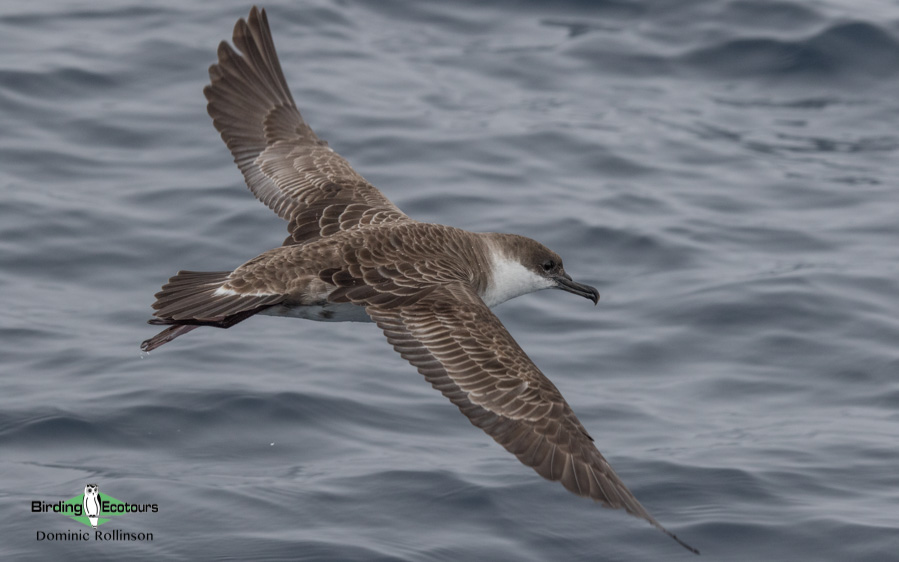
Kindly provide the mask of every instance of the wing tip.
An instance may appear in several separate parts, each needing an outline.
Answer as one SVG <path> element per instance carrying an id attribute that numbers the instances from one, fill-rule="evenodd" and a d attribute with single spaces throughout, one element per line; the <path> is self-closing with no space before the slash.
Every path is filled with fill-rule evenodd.
<path id="1" fill-rule="evenodd" d="M 634 513 L 629 511 L 631 514 L 644 519 L 671 538 L 687 550 L 697 555 L 700 555 L 700 551 L 696 548 L 682 540 L 675 534 L 667 529 L 663 526 L 643 508 L 645 513 Z M 640 505 L 641 509 L 644 506 Z"/>
<path id="2" fill-rule="evenodd" d="M 667 535 L 674 540 L 684 548 L 689 551 L 697 555 L 701 554 L 699 550 L 682 540 L 675 534 L 669 531 L 663 527 L 659 526 L 660 530 L 661 530 Z"/>
<path id="3" fill-rule="evenodd" d="M 200 327 L 196 325 L 175 325 L 167 328 L 157 334 L 153 337 L 143 341 L 140 345 L 141 352 L 148 353 L 180 336 Z"/>

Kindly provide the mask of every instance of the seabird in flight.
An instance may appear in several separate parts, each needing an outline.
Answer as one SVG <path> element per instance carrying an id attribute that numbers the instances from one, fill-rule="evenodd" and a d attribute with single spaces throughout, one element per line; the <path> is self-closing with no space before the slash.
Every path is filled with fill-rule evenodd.
<path id="1" fill-rule="evenodd" d="M 598 303 L 599 295 L 595 288 L 576 282 L 567 274 L 559 255 L 532 239 L 512 234 L 474 233 L 443 225 L 418 222 L 405 214 L 356 171 L 306 124 L 292 98 L 277 57 L 265 11 L 253 7 L 247 20 L 237 20 L 232 37 L 237 52 L 224 41 L 218 47 L 218 62 L 210 67 L 211 84 L 204 89 L 209 113 L 253 194 L 287 222 L 289 235 L 282 246 L 263 253 L 231 271 L 208 272 L 180 271 L 156 295 L 152 324 L 169 326 L 140 346 L 148 352 L 200 326 L 228 328 L 256 314 L 294 317 L 322 321 L 374 321 L 383 331 L 389 343 L 472 422 L 537 473 L 577 494 L 644 519 L 693 552 L 699 553 L 667 530 L 642 506 L 609 465 L 559 391 L 524 352 L 489 308 L 515 297 L 543 289 L 560 289 Z"/>

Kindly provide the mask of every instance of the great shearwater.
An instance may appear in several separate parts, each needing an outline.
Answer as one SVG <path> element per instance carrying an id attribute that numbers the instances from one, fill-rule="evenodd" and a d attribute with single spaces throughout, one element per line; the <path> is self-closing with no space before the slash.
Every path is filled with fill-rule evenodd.
<path id="1" fill-rule="evenodd" d="M 218 62 L 209 68 L 211 83 L 204 90 L 208 111 L 253 194 L 290 224 L 284 245 L 265 252 L 231 271 L 207 272 L 179 271 L 155 296 L 153 324 L 169 326 L 140 346 L 148 352 L 200 326 L 228 328 L 258 313 L 323 321 L 373 321 L 382 329 L 389 343 L 472 422 L 541 476 L 561 483 L 566 489 L 644 519 L 693 552 L 698 552 L 661 526 L 635 498 L 606 461 L 557 388 L 528 357 L 489 308 L 518 296 L 544 289 L 560 289 L 599 302 L 597 289 L 571 280 L 559 255 L 532 239 L 512 234 L 474 233 L 447 226 L 418 222 L 405 214 L 359 174 L 306 124 L 292 99 L 274 47 L 266 12 L 253 7 L 247 20 L 238 19 L 232 35 L 236 51 L 224 41 L 218 47 Z"/>

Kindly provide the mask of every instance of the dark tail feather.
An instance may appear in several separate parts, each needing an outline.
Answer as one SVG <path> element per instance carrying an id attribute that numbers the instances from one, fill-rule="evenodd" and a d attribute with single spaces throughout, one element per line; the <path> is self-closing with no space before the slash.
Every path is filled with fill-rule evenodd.
<path id="1" fill-rule="evenodd" d="M 142 351 L 147 352 L 151 351 L 183 334 L 187 333 L 199 327 L 199 325 L 175 325 L 167 328 L 153 337 L 142 342 L 140 347 Z"/>
<path id="2" fill-rule="evenodd" d="M 153 305 L 155 318 L 149 320 L 150 324 L 171 326 L 155 336 L 143 342 L 140 347 L 144 351 L 150 351 L 200 326 L 212 326 L 222 328 L 228 328 L 263 310 L 284 300 L 284 294 L 261 294 L 242 295 L 231 291 L 217 292 L 227 281 L 231 272 L 202 272 L 182 271 L 168 281 L 155 296 L 157 300 Z"/>

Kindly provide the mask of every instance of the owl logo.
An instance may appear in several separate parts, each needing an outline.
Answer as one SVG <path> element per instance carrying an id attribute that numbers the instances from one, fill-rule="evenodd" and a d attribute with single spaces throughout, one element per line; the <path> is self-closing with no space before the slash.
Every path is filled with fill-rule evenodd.
<path id="1" fill-rule="evenodd" d="M 100 502 L 99 489 L 97 484 L 86 484 L 84 490 L 83 503 L 84 515 L 88 516 L 90 522 L 92 527 L 97 529 L 100 510 Z"/>

